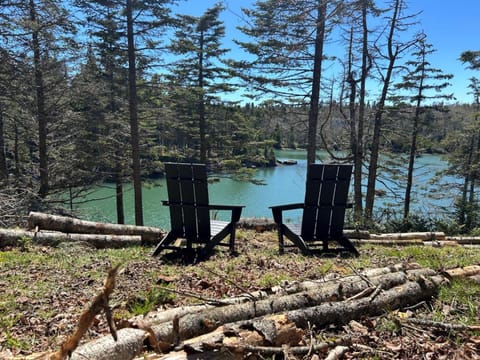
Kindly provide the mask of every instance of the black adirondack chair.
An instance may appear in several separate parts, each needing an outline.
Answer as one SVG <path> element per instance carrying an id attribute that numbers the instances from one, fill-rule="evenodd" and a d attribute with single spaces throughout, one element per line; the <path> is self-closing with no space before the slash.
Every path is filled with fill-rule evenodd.
<path id="1" fill-rule="evenodd" d="M 336 164 L 309 164 L 307 173 L 305 199 L 304 203 L 274 206 L 271 207 L 274 219 L 278 227 L 279 249 L 280 254 L 284 252 L 285 247 L 298 247 L 303 254 L 349 252 L 358 257 L 359 253 L 351 242 L 343 233 L 344 219 L 346 208 L 351 207 L 347 202 L 350 181 L 352 170 L 352 165 Z M 285 224 L 282 212 L 296 209 L 303 209 L 302 224 Z M 285 235 L 293 244 L 285 245 L 284 240 Z M 329 243 L 336 243 L 336 247 L 330 247 Z"/>
<path id="2" fill-rule="evenodd" d="M 164 205 L 169 206 L 170 213 L 171 229 L 169 233 L 163 237 L 153 252 L 153 256 L 158 255 L 162 251 L 166 249 L 181 251 L 200 260 L 209 256 L 216 245 L 227 245 L 232 254 L 235 250 L 235 236 L 236 224 L 239 220 L 243 206 L 225 205 L 209 205 L 208 188 L 206 166 L 202 164 L 165 163 L 165 167 L 168 196 L 169 201 L 161 201 Z M 230 221 L 211 220 L 210 215 L 211 210 L 221 211 L 226 210 L 231 212 Z M 222 242 L 228 235 L 230 240 L 226 244 Z M 176 241 L 181 238 L 185 241 Z"/>

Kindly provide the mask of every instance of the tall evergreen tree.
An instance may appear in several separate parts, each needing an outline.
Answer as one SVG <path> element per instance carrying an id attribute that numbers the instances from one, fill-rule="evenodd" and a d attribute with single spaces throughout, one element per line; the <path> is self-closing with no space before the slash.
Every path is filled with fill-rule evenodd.
<path id="1" fill-rule="evenodd" d="M 96 19 L 96 25 L 100 23 L 105 30 L 108 24 L 111 29 L 114 23 L 117 28 L 111 33 L 115 38 L 120 34 L 118 41 L 124 51 L 126 61 L 123 66 L 127 69 L 127 89 L 130 130 L 131 156 L 134 192 L 135 214 L 135 223 L 143 226 L 143 211 L 141 170 L 141 144 L 138 91 L 137 86 L 139 73 L 143 71 L 140 67 L 147 64 L 153 67 L 159 63 L 154 59 L 161 59 L 159 55 L 165 28 L 172 23 L 169 6 L 177 0 L 143 0 L 139 1 L 125 0 L 89 1 L 77 0 L 77 5 L 83 9 L 88 9 L 92 15 L 91 19 Z M 105 43 L 114 44 L 113 40 Z"/>
<path id="2" fill-rule="evenodd" d="M 30 0 L 29 1 L 4 3 L 0 4 L 3 16 L 0 20 L 0 27 L 6 31 L 0 31 L 1 36 L 4 40 L 3 47 L 9 50 L 14 58 L 22 62 L 28 61 L 32 68 L 31 76 L 35 98 L 31 111 L 36 120 L 38 133 L 35 142 L 38 147 L 38 171 L 40 183 L 38 193 L 41 198 L 45 198 L 49 192 L 51 179 L 50 174 L 49 127 L 55 123 L 55 115 L 61 116 L 61 111 L 58 111 L 59 99 L 63 94 L 60 90 L 59 81 L 65 81 L 66 72 L 65 64 L 68 52 L 72 50 L 71 36 L 74 30 L 69 19 L 69 15 L 62 2 L 56 1 Z M 60 79 L 62 69 L 64 80 Z M 57 105 L 57 110 L 52 106 Z"/>
<path id="3" fill-rule="evenodd" d="M 309 101 L 307 159 L 309 163 L 315 162 L 317 145 L 316 141 L 318 124 L 322 68 L 324 57 L 324 44 L 330 31 L 329 22 L 337 15 L 341 8 L 341 2 L 323 0 L 279 1 L 274 0 L 256 1 L 253 9 L 243 9 L 244 13 L 251 21 L 251 26 L 240 27 L 244 33 L 253 39 L 253 42 L 237 42 L 240 46 L 253 56 L 253 60 L 235 63 L 241 70 L 245 79 L 255 94 L 266 94 L 295 102 L 302 102 L 307 97 Z"/>
<path id="4" fill-rule="evenodd" d="M 396 88 L 406 90 L 412 94 L 407 97 L 408 102 L 412 104 L 414 109 L 412 124 L 408 168 L 404 204 L 404 211 L 403 216 L 406 220 L 410 214 L 411 197 L 415 159 L 417 155 L 417 140 L 421 124 L 421 118 L 427 107 L 440 106 L 439 102 L 446 99 L 452 99 L 453 94 L 443 94 L 442 91 L 451 84 L 449 82 L 454 76 L 450 74 L 444 74 L 442 70 L 431 67 L 427 57 L 434 52 L 431 45 L 426 42 L 426 34 L 419 34 L 418 41 L 415 45 L 415 50 L 412 55 L 415 59 L 406 62 L 406 65 L 409 69 L 408 73 L 402 77 L 403 81 L 395 85 Z M 435 100 L 438 104 L 428 104 L 430 100 Z"/>
<path id="5" fill-rule="evenodd" d="M 208 151 L 207 126 L 208 115 L 207 111 L 209 103 L 219 99 L 219 94 L 234 90 L 227 80 L 230 73 L 222 61 L 224 56 L 229 50 L 222 48 L 221 43 L 225 33 L 225 27 L 219 19 L 219 15 L 224 9 L 221 4 L 216 4 L 213 8 L 207 9 L 203 15 L 199 17 L 184 15 L 178 16 L 178 28 L 169 50 L 180 57 L 175 63 L 170 77 L 175 85 L 192 94 L 195 105 L 193 114 L 198 120 L 198 129 L 200 149 L 200 161 L 206 164 Z"/>

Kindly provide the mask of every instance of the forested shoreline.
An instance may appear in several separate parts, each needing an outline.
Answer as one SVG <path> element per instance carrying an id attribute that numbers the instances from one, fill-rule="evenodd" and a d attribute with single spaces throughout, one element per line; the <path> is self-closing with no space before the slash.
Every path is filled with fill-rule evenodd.
<path id="1" fill-rule="evenodd" d="M 116 183 L 117 223 L 124 223 L 123 185 L 131 181 L 135 186 L 135 225 L 143 225 L 141 184 L 149 177 L 162 175 L 164 161 L 206 162 L 210 168 L 230 171 L 276 165 L 274 148 L 306 148 L 308 161 L 314 162 L 316 150 L 329 150 L 331 161 L 354 163 L 353 188 L 354 220 L 361 227 L 371 227 L 378 169 L 390 167 L 378 161 L 380 153 L 409 154 L 409 163 L 405 165 L 404 220 L 408 221 L 415 158 L 422 153 L 442 153 L 448 156 L 451 173 L 464 178 L 454 219 L 467 231 L 477 228 L 476 191 L 480 146 L 477 118 L 480 104 L 478 82 L 474 76 L 471 80 L 472 104 L 455 103 L 447 88 L 452 77 L 428 62 L 428 57 L 434 50 L 423 31 L 406 31 L 406 25 L 415 18 L 403 0 L 389 2 L 304 0 L 278 6 L 274 0 L 258 1 L 252 8 L 243 10 L 244 21 L 238 26 L 246 38 L 232 39 L 245 58 L 233 58 L 223 42 L 230 37 L 219 15 L 227 9 L 220 3 L 195 16 L 176 13 L 176 1 L 33 1 L 0 5 L 0 138 L 0 226 L 12 226 L 20 222 L 30 210 L 61 212 L 69 206 L 61 198 L 67 191 L 73 199 L 104 180 Z M 456 56 L 474 71 L 478 66 L 479 52 L 466 50 Z M 362 188 L 362 179 L 368 179 L 366 188 Z"/>

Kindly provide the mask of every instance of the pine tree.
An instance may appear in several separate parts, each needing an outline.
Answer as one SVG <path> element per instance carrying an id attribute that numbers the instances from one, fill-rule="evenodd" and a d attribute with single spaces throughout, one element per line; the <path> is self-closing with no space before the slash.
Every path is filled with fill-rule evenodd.
<path id="1" fill-rule="evenodd" d="M 220 93 L 230 92 L 235 89 L 228 83 L 229 71 L 224 64 L 224 56 L 229 50 L 221 47 L 221 43 L 225 33 L 225 27 L 219 19 L 219 15 L 224 9 L 222 5 L 218 4 L 206 10 L 202 16 L 198 17 L 186 15 L 180 15 L 177 20 L 178 27 L 169 49 L 179 57 L 175 62 L 169 78 L 177 89 L 183 93 L 190 93 L 189 100 L 191 111 L 183 112 L 194 117 L 197 122 L 198 135 L 200 152 L 200 162 L 206 163 L 209 144 L 208 136 L 208 108 L 210 103 L 218 101 Z"/>
<path id="2" fill-rule="evenodd" d="M 29 76 L 31 80 L 27 82 L 34 84 L 30 90 L 35 95 L 32 105 L 29 109 L 37 124 L 37 134 L 31 147 L 32 161 L 38 165 L 39 186 L 38 193 L 41 198 L 45 198 L 49 192 L 52 181 L 50 171 L 52 155 L 50 150 L 54 148 L 48 141 L 53 138 L 51 132 L 54 124 L 62 115 L 62 106 L 66 103 L 62 98 L 66 84 L 66 76 L 68 72 L 65 65 L 73 49 L 74 43 L 70 40 L 74 31 L 67 11 L 62 3 L 58 1 L 28 0 L 30 1 L 4 3 L 0 4 L 2 15 L 0 19 L 1 36 L 4 41 L 2 47 L 7 50 L 18 63 L 29 63 L 32 70 L 29 74 L 24 74 L 25 79 Z M 22 67 L 24 71 L 28 67 Z M 38 162 L 36 156 L 38 152 Z"/>
<path id="3" fill-rule="evenodd" d="M 119 44 L 124 52 L 123 66 L 127 69 L 126 83 L 128 102 L 130 133 L 132 173 L 134 190 L 135 214 L 135 225 L 143 225 L 142 177 L 141 160 L 141 133 L 139 109 L 138 88 L 137 84 L 138 78 L 144 70 L 141 66 L 154 66 L 159 64 L 153 59 L 162 59 L 158 55 L 160 50 L 165 28 L 172 24 L 173 20 L 170 15 L 170 10 L 168 6 L 176 2 L 176 0 L 143 0 L 139 1 L 125 0 L 97 0 L 93 1 L 77 0 L 76 5 L 88 11 L 89 19 L 105 30 L 101 33 L 91 33 L 99 39 L 103 40 L 105 45 Z M 111 50 L 111 56 L 118 56 Z"/>
<path id="4" fill-rule="evenodd" d="M 440 92 L 450 85 L 449 81 L 454 77 L 450 74 L 445 74 L 439 69 L 431 67 L 427 57 L 434 52 L 431 45 L 426 42 L 426 34 L 420 34 L 415 45 L 415 50 L 412 55 L 416 59 L 405 62 L 409 69 L 408 73 L 403 76 L 403 81 L 395 86 L 397 89 L 406 90 L 412 94 L 406 97 L 407 101 L 413 105 L 414 111 L 412 123 L 408 170 L 405 194 L 403 218 L 406 220 L 410 214 L 411 195 L 413 184 L 413 175 L 415 159 L 417 155 L 417 140 L 421 124 L 421 118 L 427 108 L 436 107 L 429 102 L 434 99 L 439 107 L 439 101 L 453 98 L 453 94 L 443 94 Z"/>
<path id="5" fill-rule="evenodd" d="M 324 58 L 324 44 L 331 29 L 329 25 L 330 21 L 341 12 L 341 2 L 321 0 L 286 1 L 266 0 L 256 2 L 253 9 L 247 9 L 243 10 L 252 25 L 240 27 L 242 31 L 254 41 L 250 42 L 238 41 L 239 45 L 252 56 L 252 60 L 235 63 L 245 81 L 247 87 L 251 89 L 254 95 L 261 94 L 275 98 L 279 97 L 287 101 L 303 103 L 304 99 L 308 98 L 309 109 L 308 126 L 307 161 L 311 163 L 315 162 L 317 145 L 317 135 L 322 69 Z"/>

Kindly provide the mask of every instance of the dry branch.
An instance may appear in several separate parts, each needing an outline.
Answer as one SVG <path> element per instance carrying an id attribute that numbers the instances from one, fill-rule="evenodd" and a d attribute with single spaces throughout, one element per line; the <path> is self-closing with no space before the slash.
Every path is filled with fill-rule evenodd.
<path id="1" fill-rule="evenodd" d="M 470 325 L 454 324 L 439 322 L 428 320 L 412 318 L 408 318 L 406 319 L 401 319 L 400 321 L 422 326 L 430 328 L 433 327 L 441 329 L 447 331 L 480 331 L 480 325 Z"/>
<path id="2" fill-rule="evenodd" d="M 113 291 L 115 286 L 115 280 L 119 265 L 111 269 L 110 269 L 102 292 L 97 295 L 90 306 L 81 316 L 78 323 L 78 326 L 74 334 L 63 343 L 59 351 L 52 355 L 51 360 L 63 360 L 70 356 L 77 347 L 84 334 L 85 334 L 97 315 L 103 311 L 107 314 L 110 314 L 109 303 L 109 298 Z M 118 339 L 116 331 L 114 328 L 110 327 L 111 333 L 115 341 Z M 109 324 L 112 322 L 109 319 Z"/>
<path id="3" fill-rule="evenodd" d="M 102 290 L 93 300 L 88 309 L 85 310 L 81 315 L 79 319 L 77 328 L 73 334 L 64 342 L 59 350 L 53 353 L 37 354 L 32 355 L 26 358 L 32 360 L 55 360 L 76 359 L 72 354 L 77 348 L 82 338 L 89 328 L 97 315 L 104 311 L 110 326 L 111 335 L 116 343 L 118 339 L 118 334 L 113 326 L 109 304 L 109 299 L 115 287 L 115 281 L 119 266 L 119 264 L 109 270 L 108 275 L 106 279 Z M 88 359 L 100 359 L 105 349 L 92 354 Z M 131 356 L 123 358 L 124 359 L 132 359 L 134 354 L 131 354 Z M 116 356 L 116 359 L 121 360 L 123 359 Z M 143 330 L 140 335 L 144 336 Z"/>
<path id="4" fill-rule="evenodd" d="M 82 220 L 69 217 L 53 215 L 36 212 L 30 212 L 28 222 L 30 230 L 37 227 L 41 229 L 58 231 L 66 233 L 100 234 L 121 235 L 134 235 L 141 236 L 144 243 L 148 243 L 155 244 L 159 241 L 163 234 L 161 229 L 154 227 L 127 225 L 103 223 Z"/>

